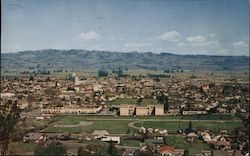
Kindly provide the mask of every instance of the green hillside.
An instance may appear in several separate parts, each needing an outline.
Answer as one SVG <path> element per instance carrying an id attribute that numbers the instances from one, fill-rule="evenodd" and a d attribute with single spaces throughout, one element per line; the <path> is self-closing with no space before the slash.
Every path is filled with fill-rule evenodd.
<path id="1" fill-rule="evenodd" d="M 1 53 L 1 67 L 2 71 L 23 71 L 30 70 L 28 71 L 37 70 L 70 70 L 93 69 L 99 69 L 103 68 L 108 69 L 116 69 L 119 67 L 126 69 L 139 69 L 160 70 L 164 70 L 168 69 L 173 70 L 203 70 L 216 71 L 227 70 L 231 71 L 248 70 L 249 66 L 249 57 L 245 56 L 219 56 L 197 55 L 178 55 L 167 53 L 163 53 L 157 54 L 148 52 L 144 53 L 132 52 L 123 53 L 119 52 L 95 51 L 77 50 L 60 50 L 46 49 L 48 50 L 30 51 L 26 51 L 15 53 Z"/>

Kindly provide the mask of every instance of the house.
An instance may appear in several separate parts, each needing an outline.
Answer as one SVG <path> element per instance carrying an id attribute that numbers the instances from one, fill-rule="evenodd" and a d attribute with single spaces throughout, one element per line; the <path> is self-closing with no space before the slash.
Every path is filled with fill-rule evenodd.
<path id="1" fill-rule="evenodd" d="M 192 141 L 198 138 L 198 135 L 193 132 L 189 133 L 188 132 L 187 136 L 186 136 L 188 141 Z"/>
<path id="2" fill-rule="evenodd" d="M 15 94 L 13 93 L 2 93 L 0 94 L 1 98 L 11 98 L 15 96 Z"/>
<path id="3" fill-rule="evenodd" d="M 123 156 L 133 156 L 136 150 L 137 149 L 126 149 L 123 154 Z"/>
<path id="4" fill-rule="evenodd" d="M 226 141 L 212 141 L 214 142 L 210 142 L 213 146 L 215 149 L 220 149 L 224 150 L 232 148 L 231 147 L 231 146 L 230 142 Z"/>
<path id="5" fill-rule="evenodd" d="M 146 131 L 146 128 L 142 127 L 140 128 L 139 129 L 139 133 L 146 133 L 147 129 Z"/>
<path id="6" fill-rule="evenodd" d="M 180 110 L 178 109 L 169 109 L 167 113 L 170 115 L 179 115 L 180 114 Z M 183 107 L 185 107 L 184 105 Z"/>
<path id="7" fill-rule="evenodd" d="M 101 141 L 108 142 L 113 142 L 119 144 L 120 144 L 120 137 L 116 136 L 107 136 L 102 138 L 101 137 Z"/>
<path id="8" fill-rule="evenodd" d="M 175 156 L 176 151 L 173 147 L 167 146 L 163 146 L 159 148 L 160 155 L 163 156 Z"/>
<path id="9" fill-rule="evenodd" d="M 58 133 L 47 133 L 46 135 L 48 140 L 66 140 L 70 138 L 70 134 Z"/>
<path id="10" fill-rule="evenodd" d="M 29 142 L 36 143 L 45 142 L 46 140 L 46 138 L 43 133 L 36 133 L 30 132 L 32 133 L 26 133 L 28 134 L 24 135 L 23 140 L 24 143 L 31 143 Z"/>
<path id="11" fill-rule="evenodd" d="M 238 150 L 233 150 L 235 151 L 229 150 L 212 150 L 211 152 L 211 156 L 241 156 L 242 155 L 240 151 Z"/>
<path id="12" fill-rule="evenodd" d="M 93 84 L 93 91 L 95 92 L 99 91 L 103 91 L 103 85 L 95 84 Z"/>
<path id="13" fill-rule="evenodd" d="M 203 141 L 208 142 L 212 141 L 211 135 L 210 134 L 206 132 L 202 132 L 201 135 Z"/>
<path id="14" fill-rule="evenodd" d="M 226 135 L 228 132 L 229 131 L 222 129 L 224 130 L 220 130 L 220 134 Z"/>
<path id="15" fill-rule="evenodd" d="M 105 130 L 94 130 L 94 132 L 92 134 L 96 136 L 98 138 L 106 137 L 106 136 L 110 134 Z"/>

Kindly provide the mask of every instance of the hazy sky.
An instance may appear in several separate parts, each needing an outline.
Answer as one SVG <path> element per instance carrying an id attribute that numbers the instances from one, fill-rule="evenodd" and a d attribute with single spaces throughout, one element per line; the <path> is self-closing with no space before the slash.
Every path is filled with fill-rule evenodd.
<path id="1" fill-rule="evenodd" d="M 52 49 L 79 49 L 96 50 L 153 52 L 157 53 L 162 52 L 166 52 L 178 54 L 199 54 L 222 55 L 249 55 L 249 0 L 122 0 L 20 0 L 2 0 L 2 17 L 1 52 L 14 52 L 26 50 Z"/>

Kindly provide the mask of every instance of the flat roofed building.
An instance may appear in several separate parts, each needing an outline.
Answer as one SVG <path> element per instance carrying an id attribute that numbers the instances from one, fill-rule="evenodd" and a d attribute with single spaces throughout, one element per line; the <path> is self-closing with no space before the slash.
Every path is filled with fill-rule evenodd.
<path id="1" fill-rule="evenodd" d="M 134 105 L 120 105 L 119 109 L 120 107 L 120 114 L 121 116 L 125 116 L 134 115 L 135 109 L 136 106 Z"/>
<path id="2" fill-rule="evenodd" d="M 136 106 L 136 115 L 139 116 L 148 116 L 149 114 L 149 108 L 146 106 Z"/>
<path id="3" fill-rule="evenodd" d="M 157 115 L 164 115 L 164 106 L 162 105 L 128 105 L 124 104 L 119 106 L 120 112 L 120 116 L 126 116 L 135 115 L 140 116 Z"/>
<path id="4" fill-rule="evenodd" d="M 129 116 L 129 106 L 127 105 L 123 105 L 121 106 L 120 107 L 120 115 L 123 116 Z"/>
<path id="5" fill-rule="evenodd" d="M 164 106 L 162 105 L 155 105 L 155 115 L 164 115 Z"/>
<path id="6" fill-rule="evenodd" d="M 101 109 L 102 111 L 102 106 L 91 106 L 93 107 L 89 107 L 75 108 L 67 108 L 63 107 L 59 108 L 51 108 L 41 109 L 42 113 L 47 114 L 95 114 L 100 113 Z"/>
<path id="7" fill-rule="evenodd" d="M 194 115 L 203 114 L 207 114 L 207 111 L 183 111 L 182 114 L 185 115 Z"/>
<path id="8" fill-rule="evenodd" d="M 120 137 L 118 136 L 108 136 L 103 138 L 102 137 L 101 141 L 108 142 L 112 141 L 113 142 L 118 143 L 116 144 L 120 144 Z"/>

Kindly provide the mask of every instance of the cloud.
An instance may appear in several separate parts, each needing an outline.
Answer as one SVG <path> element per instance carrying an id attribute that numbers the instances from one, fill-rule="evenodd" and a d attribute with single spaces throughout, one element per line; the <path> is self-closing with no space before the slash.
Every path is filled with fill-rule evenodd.
<path id="1" fill-rule="evenodd" d="M 202 36 L 196 36 L 194 37 L 190 36 L 192 37 L 187 37 L 186 40 L 188 43 L 193 43 L 191 44 L 196 43 L 201 43 L 205 42 L 206 39 Z"/>
<path id="2" fill-rule="evenodd" d="M 185 42 L 180 42 L 175 46 L 180 47 L 181 47 L 185 45 Z"/>
<path id="3" fill-rule="evenodd" d="M 78 40 L 82 41 L 89 40 L 98 40 L 102 38 L 101 35 L 94 31 L 92 31 L 88 32 L 84 33 L 86 32 L 82 32 L 78 35 L 77 36 Z"/>
<path id="4" fill-rule="evenodd" d="M 242 48 L 247 47 L 247 44 L 243 41 L 237 41 L 239 42 L 234 42 L 233 45 L 234 48 Z"/>
<path id="5" fill-rule="evenodd" d="M 123 45 L 125 46 L 123 47 L 132 48 L 130 47 L 135 48 L 145 47 L 152 46 L 152 44 L 150 43 L 128 43 Z"/>
<path id="6" fill-rule="evenodd" d="M 160 39 L 164 41 L 171 42 L 179 42 L 181 34 L 176 31 L 169 31 L 171 32 L 167 32 L 157 37 Z"/>
<path id="7" fill-rule="evenodd" d="M 20 50 L 21 46 L 20 45 L 16 45 L 16 50 Z"/>
<path id="8" fill-rule="evenodd" d="M 193 46 L 206 47 L 210 46 L 212 48 L 219 47 L 220 44 L 219 41 L 215 40 L 213 41 L 206 41 L 198 43 L 194 43 L 190 45 Z"/>
<path id="9" fill-rule="evenodd" d="M 210 33 L 209 36 L 211 38 L 215 37 L 217 35 L 214 33 Z"/>
<path id="10" fill-rule="evenodd" d="M 200 47 L 205 47 L 209 46 L 213 48 L 215 47 L 219 47 L 220 43 L 218 40 L 207 40 L 205 37 L 201 36 L 193 36 L 195 37 L 190 36 L 192 37 L 187 37 L 186 39 L 186 43 L 187 43 L 192 46 L 197 47 L 197 46 Z"/>

